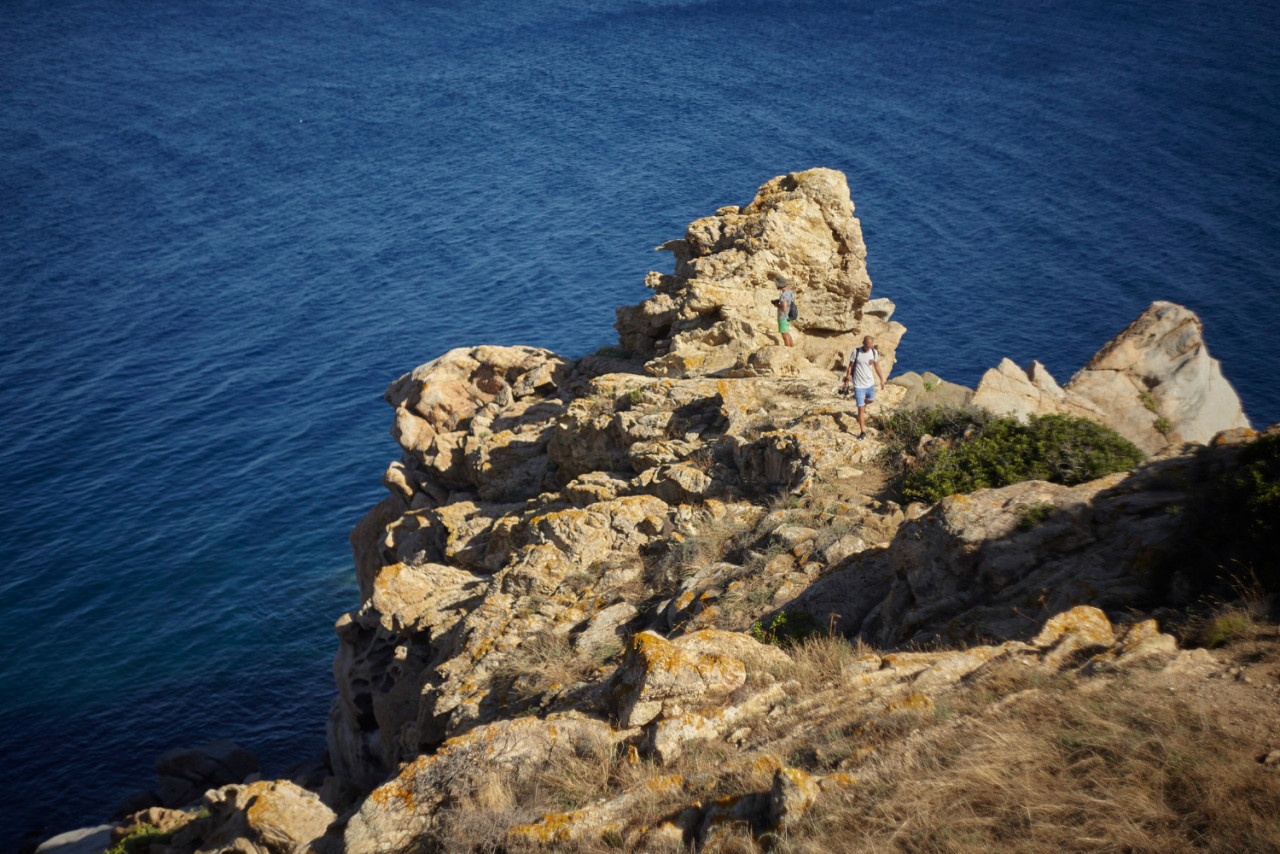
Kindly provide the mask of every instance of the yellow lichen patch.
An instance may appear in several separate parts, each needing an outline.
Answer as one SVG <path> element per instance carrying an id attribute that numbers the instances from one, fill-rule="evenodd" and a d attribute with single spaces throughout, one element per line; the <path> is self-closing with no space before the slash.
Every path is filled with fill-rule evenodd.
<path id="1" fill-rule="evenodd" d="M 885 710 L 886 714 L 910 711 L 922 712 L 931 711 L 935 708 L 935 703 L 932 698 L 922 693 L 915 692 L 889 703 Z"/>
<path id="2" fill-rule="evenodd" d="M 571 831 L 577 820 L 580 813 L 574 812 L 544 815 L 537 823 L 515 826 L 508 831 L 508 836 L 514 839 L 545 845 L 557 842 L 569 841 Z"/>
<path id="3" fill-rule="evenodd" d="M 391 807 L 413 812 L 416 802 L 412 782 L 418 774 L 424 771 L 433 761 L 432 757 L 420 756 L 404 768 L 397 777 L 374 790 L 367 798 L 378 807 Z"/>
<path id="4" fill-rule="evenodd" d="M 857 785 L 857 780 L 853 775 L 840 772 L 836 772 L 821 778 L 818 782 L 819 787 L 824 790 L 833 789 L 851 789 Z"/>
<path id="5" fill-rule="evenodd" d="M 771 753 L 765 753 L 754 760 L 751 764 L 751 769 L 754 773 L 762 775 L 770 775 L 775 773 L 784 767 L 781 759 L 777 756 Z"/>
<path id="6" fill-rule="evenodd" d="M 706 822 L 711 825 L 733 820 L 737 817 L 734 810 L 744 797 L 740 795 L 732 795 L 717 799 L 707 808 Z"/>
<path id="7" fill-rule="evenodd" d="M 642 784 L 642 788 L 650 792 L 662 795 L 681 788 L 685 781 L 683 776 L 678 774 L 673 774 L 652 778 L 647 780 Z"/>

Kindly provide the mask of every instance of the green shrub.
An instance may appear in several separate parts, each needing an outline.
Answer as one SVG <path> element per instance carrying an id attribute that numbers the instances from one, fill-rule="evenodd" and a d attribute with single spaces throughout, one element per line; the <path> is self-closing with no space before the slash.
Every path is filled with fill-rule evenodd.
<path id="1" fill-rule="evenodd" d="M 925 455 L 904 477 L 902 490 L 904 499 L 933 502 L 951 494 L 971 492 L 976 489 L 999 487 L 1026 480 L 1041 480 L 1067 485 L 1076 485 L 1116 472 L 1131 469 L 1143 459 L 1142 451 L 1109 428 L 1086 419 L 1060 415 L 1031 416 L 1026 425 L 1009 416 L 992 419 L 970 431 L 970 437 L 957 439 L 952 445 Z"/>
<path id="2" fill-rule="evenodd" d="M 980 429 L 995 417 L 989 412 L 982 409 L 938 405 L 896 410 L 884 416 L 873 417 L 873 422 L 881 431 L 881 440 L 885 449 L 885 464 L 894 466 L 896 457 L 901 453 L 915 454 L 920 441 L 926 435 L 945 440 L 957 439 Z"/>
<path id="3" fill-rule="evenodd" d="M 152 844 L 162 844 L 167 843 L 173 838 L 174 830 L 162 831 L 156 826 L 144 823 L 137 826 L 128 834 L 106 849 L 105 854 L 145 854 Z"/>
<path id="4" fill-rule="evenodd" d="M 1259 438 L 1240 451 L 1237 466 L 1194 487 L 1181 515 L 1187 520 L 1183 538 L 1170 557 L 1175 569 L 1191 573 L 1202 586 L 1210 587 L 1229 581 L 1232 576 L 1254 576 L 1263 595 L 1273 596 L 1280 592 L 1280 433 Z"/>
<path id="5" fill-rule="evenodd" d="M 821 628 L 813 617 L 808 612 L 780 610 L 769 619 L 757 621 L 750 626 L 749 633 L 759 642 L 785 646 L 798 643 L 821 633 Z"/>
<path id="6" fill-rule="evenodd" d="M 1202 646 L 1212 649 L 1220 647 L 1238 639 L 1250 640 L 1257 636 L 1258 627 L 1251 615 L 1242 610 L 1235 610 L 1215 615 L 1206 621 L 1197 639 Z"/>
<path id="7" fill-rule="evenodd" d="M 602 346 L 596 351 L 596 355 L 615 358 L 626 359 L 632 358 L 634 354 L 628 349 L 616 346 Z"/>
<path id="8" fill-rule="evenodd" d="M 1048 520 L 1056 508 L 1054 504 L 1046 501 L 1032 505 L 1021 505 L 1018 509 L 1023 511 L 1018 523 L 1018 527 L 1023 530 L 1033 529 Z"/>

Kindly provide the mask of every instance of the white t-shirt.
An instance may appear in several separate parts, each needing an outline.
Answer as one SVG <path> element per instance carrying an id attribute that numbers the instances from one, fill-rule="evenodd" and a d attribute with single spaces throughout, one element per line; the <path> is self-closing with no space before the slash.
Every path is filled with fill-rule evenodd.
<path id="1" fill-rule="evenodd" d="M 878 351 L 874 346 L 870 351 L 865 351 L 859 346 L 850 357 L 850 364 L 854 365 L 853 376 L 853 387 L 858 388 L 870 388 L 875 386 L 875 377 L 871 366 L 877 361 Z"/>

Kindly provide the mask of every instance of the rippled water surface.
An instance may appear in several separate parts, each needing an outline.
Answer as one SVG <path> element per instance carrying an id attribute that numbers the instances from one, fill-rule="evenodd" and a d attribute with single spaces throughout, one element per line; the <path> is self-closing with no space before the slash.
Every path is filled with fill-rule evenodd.
<path id="1" fill-rule="evenodd" d="M 901 365 L 971 384 L 1001 357 L 1042 360 L 1062 380 L 1154 299 L 1192 306 L 1255 424 L 1280 420 L 1276 250 L 1280 245 L 1280 14 L 1270 2 L 949 0 L 790 3 L 560 0 L 542 3 L 290 0 L 273 4 L 8 0 L 0 10 L 0 637 L 2 838 L 97 822 L 123 794 L 152 782 L 154 756 L 166 748 L 228 736 L 259 752 L 269 774 L 320 752 L 331 687 L 332 619 L 357 603 L 347 532 L 380 495 L 379 474 L 394 452 L 381 393 L 390 379 L 457 344 L 535 343 L 574 356 L 614 342 L 612 308 L 644 298 L 643 273 L 671 265 L 650 250 L 719 206 L 746 203 L 763 180 L 819 164 L 845 170 L 863 223 L 876 295 L 892 297 L 908 330 Z"/>

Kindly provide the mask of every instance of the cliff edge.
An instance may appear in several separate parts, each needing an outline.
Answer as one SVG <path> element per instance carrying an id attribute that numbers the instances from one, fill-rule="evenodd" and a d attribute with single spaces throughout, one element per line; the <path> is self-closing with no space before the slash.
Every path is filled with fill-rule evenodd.
<path id="1" fill-rule="evenodd" d="M 818 168 L 769 180 L 748 205 L 723 207 L 662 247 L 676 255 L 674 274 L 649 273 L 650 300 L 617 311 L 620 346 L 572 360 L 533 347 L 459 347 L 399 378 L 385 391 L 401 453 L 383 475 L 388 494 L 351 533 L 361 602 L 337 621 L 336 696 L 327 726 L 330 778 L 318 795 L 287 781 L 258 781 L 206 793 L 207 816 L 187 820 L 171 850 L 397 852 L 478 850 L 797 851 L 878 850 L 902 827 L 924 841 L 955 827 L 972 845 L 907 845 L 913 850 L 1015 849 L 1020 838 L 1062 851 L 1083 844 L 1160 848 L 1197 838 L 1175 820 L 1177 804 L 1122 804 L 1125 749 L 1159 751 L 1157 740 L 1116 736 L 1154 725 L 1171 741 L 1196 741 L 1226 757 L 1245 800 L 1280 794 L 1269 760 L 1244 768 L 1240 756 L 1280 750 L 1280 724 L 1265 714 L 1280 686 L 1237 678 L 1279 664 L 1273 634 L 1254 633 L 1250 671 L 1203 649 L 1187 649 L 1157 621 L 1197 592 L 1166 561 L 1186 531 L 1179 509 L 1197 504 L 1200 485 L 1238 469 L 1257 440 L 1186 309 L 1159 302 L 1106 346 L 1065 388 L 1041 369 L 1002 365 L 982 379 L 973 401 L 1022 416 L 1075 413 L 1110 425 L 1154 455 L 1136 469 L 1075 486 L 1030 481 L 903 507 L 884 468 L 880 428 L 858 440 L 856 404 L 837 393 L 840 369 L 864 334 L 876 337 L 886 377 L 904 332 L 888 299 L 872 299 L 860 228 L 843 174 Z M 794 287 L 800 311 L 795 348 L 782 345 L 770 303 L 780 274 Z M 1280 845 L 1263 813 L 1239 807 L 1220 838 Z M 887 385 L 873 408 L 883 418 L 915 395 L 906 385 Z M 1041 783 L 1010 789 L 1002 773 L 1058 778 L 1059 802 Z M 894 793 L 948 817 L 930 824 L 889 798 Z M 1146 724 L 1130 712 L 1157 696 Z M 1052 719 L 1064 742 L 1032 724 Z M 1006 812 L 1022 834 L 1001 830 Z M 1204 784 L 1218 769 L 1185 776 Z M 1127 814 L 1133 836 L 1116 835 Z"/>

